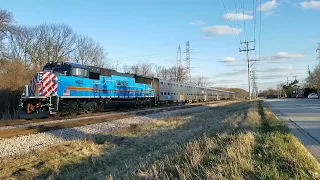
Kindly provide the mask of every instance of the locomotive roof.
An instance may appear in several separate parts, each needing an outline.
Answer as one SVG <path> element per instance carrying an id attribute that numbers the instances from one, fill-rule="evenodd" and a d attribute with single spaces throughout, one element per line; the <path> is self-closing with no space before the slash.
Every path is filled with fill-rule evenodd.
<path id="1" fill-rule="evenodd" d="M 65 62 L 65 64 L 70 65 L 73 67 L 85 69 L 88 69 L 89 67 L 85 65 L 75 63 L 69 62 Z"/>

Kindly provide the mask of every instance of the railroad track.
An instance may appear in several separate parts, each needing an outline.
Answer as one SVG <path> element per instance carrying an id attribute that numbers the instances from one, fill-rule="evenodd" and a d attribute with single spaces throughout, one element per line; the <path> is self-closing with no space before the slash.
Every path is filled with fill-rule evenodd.
<path id="1" fill-rule="evenodd" d="M 187 108 L 207 105 L 208 104 L 223 104 L 227 103 L 238 102 L 239 101 L 210 101 L 212 102 L 197 103 L 185 105 L 181 106 L 157 107 L 149 109 L 130 111 L 131 112 L 103 113 L 98 115 L 81 117 L 77 118 L 60 120 L 50 121 L 38 119 L 29 121 L 23 120 L 16 120 L 12 123 L 6 122 L 0 123 L 0 138 L 6 138 L 23 135 L 34 134 L 59 129 L 77 127 L 92 124 L 100 123 L 108 121 L 144 115 L 166 111 L 170 111 Z"/>
<path id="2" fill-rule="evenodd" d="M 12 120 L 0 121 L 0 130 L 5 129 L 7 129 L 5 127 L 15 126 L 31 124 L 40 123 L 55 122 L 69 120 L 75 120 L 79 119 L 92 118 L 109 115 L 114 114 L 116 114 L 126 112 L 131 112 L 148 110 L 153 109 L 160 109 L 164 108 L 182 106 L 180 105 L 173 104 L 171 105 L 163 105 L 158 107 L 148 108 L 133 109 L 133 108 L 120 109 L 115 111 L 100 112 L 92 113 L 83 113 L 79 115 L 76 116 L 68 115 L 62 117 L 56 118 L 57 119 L 51 117 L 31 120 L 19 119 Z M 196 103 L 184 105 L 185 106 L 193 106 L 201 104 L 205 104 L 202 102 L 200 103 Z M 223 101 L 217 101 L 205 102 L 208 103 L 214 103 L 226 102 L 226 100 L 221 100 Z"/>

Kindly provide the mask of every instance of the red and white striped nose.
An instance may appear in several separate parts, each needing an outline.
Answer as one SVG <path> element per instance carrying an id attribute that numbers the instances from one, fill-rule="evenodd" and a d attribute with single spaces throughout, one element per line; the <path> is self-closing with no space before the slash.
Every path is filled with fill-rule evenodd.
<path id="1" fill-rule="evenodd" d="M 53 73 L 49 72 L 39 72 L 38 74 L 39 80 L 42 85 L 42 87 L 43 88 L 39 89 L 39 94 L 41 91 L 42 96 L 52 96 L 57 95 L 58 79 Z"/>
<path id="2" fill-rule="evenodd" d="M 58 79 L 53 73 L 49 72 L 38 72 L 36 76 L 35 75 L 31 81 L 31 96 L 53 96 L 57 95 Z"/>

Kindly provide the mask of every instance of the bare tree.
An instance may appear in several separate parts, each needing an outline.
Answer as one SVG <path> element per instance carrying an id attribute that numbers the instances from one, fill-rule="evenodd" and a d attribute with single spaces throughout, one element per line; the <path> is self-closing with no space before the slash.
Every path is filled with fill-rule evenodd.
<path id="1" fill-rule="evenodd" d="M 176 68 L 177 78 L 177 82 L 185 82 L 187 79 L 187 69 L 181 66 L 179 66 Z"/>
<path id="2" fill-rule="evenodd" d="M 13 19 L 13 15 L 9 12 L 5 10 L 1 10 L 0 8 L 0 52 L 2 57 L 4 55 L 5 47 L 5 43 L 3 43 L 3 41 L 5 38 L 7 34 L 7 33 L 10 29 L 11 25 L 12 25 L 14 20 Z"/>
<path id="3" fill-rule="evenodd" d="M 74 50 L 72 53 L 73 60 L 77 63 L 81 63 L 82 64 L 95 66 L 99 67 L 103 67 L 104 65 L 105 53 L 102 46 L 95 42 L 90 38 L 86 36 L 78 36 L 78 37 L 75 44 Z"/>
<path id="4" fill-rule="evenodd" d="M 44 47 L 46 47 L 46 51 L 52 51 L 52 57 L 51 57 L 53 61 L 65 61 L 68 56 L 74 49 L 74 45 L 76 42 L 76 36 L 73 31 L 69 26 L 62 24 L 46 24 L 44 25 L 40 25 L 38 28 L 45 33 L 47 33 L 47 36 L 44 36 Z"/>
<path id="5" fill-rule="evenodd" d="M 31 47 L 30 47 L 33 36 L 31 32 L 27 27 L 19 26 L 16 26 L 12 27 L 9 34 L 8 35 L 8 41 L 7 46 L 8 52 L 7 50 L 6 58 L 10 60 L 15 60 L 20 62 L 26 65 L 31 65 L 30 54 L 28 52 Z"/>
<path id="6" fill-rule="evenodd" d="M 160 71 L 160 74 L 159 78 L 165 80 L 169 80 L 169 73 L 168 69 L 167 69 L 163 67 Z"/>
<path id="7" fill-rule="evenodd" d="M 211 83 L 208 78 L 203 76 L 200 76 L 193 79 L 193 84 L 197 86 L 206 87 L 210 86 Z"/>
<path id="8" fill-rule="evenodd" d="M 55 25 L 53 24 L 49 25 L 46 24 L 33 27 L 16 27 L 12 28 L 9 39 L 10 54 L 15 60 L 16 58 L 21 59 L 25 62 L 29 61 L 33 66 L 35 68 L 42 68 L 46 62 L 53 61 L 66 61 L 70 57 L 70 53 L 74 50 L 75 38 L 76 37 L 71 28 L 65 25 Z"/>
<path id="9" fill-rule="evenodd" d="M 12 13 L 8 11 L 4 10 L 1 10 L 0 8 L 0 40 L 3 40 L 5 34 L 9 31 L 9 27 L 11 26 L 14 21 Z"/>
<path id="10" fill-rule="evenodd" d="M 107 68 L 108 67 L 110 67 L 110 68 L 118 71 L 121 64 L 121 62 L 117 60 L 113 59 L 109 59 L 108 64 Z"/>
<path id="11" fill-rule="evenodd" d="M 126 64 L 123 64 L 122 68 L 122 72 L 127 73 L 131 73 L 130 70 L 130 66 Z"/>
<path id="12" fill-rule="evenodd" d="M 130 73 L 133 74 L 140 74 L 140 69 L 139 65 L 132 65 L 130 68 Z"/>
<path id="13" fill-rule="evenodd" d="M 145 76 L 153 76 L 153 74 L 154 74 L 152 69 L 153 65 L 149 63 L 145 63 L 147 62 L 143 63 L 140 63 L 138 64 L 139 68 L 140 69 L 139 74 Z"/>

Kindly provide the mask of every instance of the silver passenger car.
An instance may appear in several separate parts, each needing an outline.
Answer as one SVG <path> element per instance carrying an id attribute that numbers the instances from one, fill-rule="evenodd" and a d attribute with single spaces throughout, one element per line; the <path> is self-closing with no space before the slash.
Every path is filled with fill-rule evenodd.
<path id="1" fill-rule="evenodd" d="M 235 94 L 234 92 L 219 90 L 218 89 L 201 87 L 189 84 L 176 82 L 172 81 L 162 80 L 159 79 L 159 100 L 162 102 L 192 102 L 211 101 L 216 100 L 233 99 L 235 98 Z"/>

